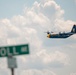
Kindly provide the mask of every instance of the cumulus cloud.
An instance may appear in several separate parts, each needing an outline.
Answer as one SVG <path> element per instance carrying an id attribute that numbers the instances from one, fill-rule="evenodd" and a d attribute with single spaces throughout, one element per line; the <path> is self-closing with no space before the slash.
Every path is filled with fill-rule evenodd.
<path id="1" fill-rule="evenodd" d="M 22 73 L 18 75 L 26 75 L 24 74 L 29 75 L 35 75 L 33 74 L 38 75 L 57 75 L 55 73 L 49 70 L 43 69 L 45 70 L 37 70 L 34 69 L 30 70 L 26 70 L 25 72 L 25 70 L 21 72 Z"/>
<path id="2" fill-rule="evenodd" d="M 69 75 L 76 75 L 76 72 L 72 73 Z"/>
<path id="3" fill-rule="evenodd" d="M 27 58 L 26 56 L 26 60 L 25 57 L 22 57 L 23 59 L 22 60 L 23 62 L 20 63 L 20 64 L 23 64 L 24 66 L 21 65 L 21 66 L 18 66 L 25 69 L 41 69 L 42 70 L 42 69 L 48 69 L 48 68 L 61 68 L 61 67 L 69 66 L 71 64 L 69 63 L 70 59 L 68 55 L 62 52 L 59 51 L 52 52 L 50 53 L 47 51 L 46 50 L 42 50 L 32 55 L 30 55 L 30 57 Z M 25 65 L 23 63 L 25 63 Z M 22 67 L 21 66 L 22 66 Z M 25 68 L 26 67 L 26 68 Z"/>
<path id="4" fill-rule="evenodd" d="M 64 63 L 65 66 L 68 62 L 67 58 L 68 59 L 69 59 L 68 56 L 61 52 L 57 51 L 54 52 L 56 53 L 47 53 L 46 51 L 42 51 L 38 53 L 38 55 L 41 59 L 42 57 L 42 59 L 45 64 L 50 63 L 54 61 L 61 61 L 59 62 Z"/>
<path id="5" fill-rule="evenodd" d="M 5 59 L 0 59 L 0 68 L 1 70 L 6 69 L 7 65 L 7 63 L 6 59 L 4 60 Z M 4 64 L 4 62 L 5 62 L 5 63 Z"/>
<path id="6" fill-rule="evenodd" d="M 64 52 L 57 50 L 55 46 L 54 47 L 52 51 L 50 47 L 50 51 L 48 51 L 48 48 L 43 44 L 47 42 L 46 37 L 44 33 L 45 31 L 50 30 L 57 31 L 61 31 L 66 30 L 64 31 L 69 31 L 74 23 L 76 23 L 76 22 L 69 20 L 65 21 L 64 17 L 63 16 L 65 12 L 54 0 L 42 0 L 39 2 L 35 1 L 32 7 L 25 7 L 24 11 L 23 13 L 25 14 L 21 15 L 14 16 L 10 19 L 4 19 L 0 20 L 0 45 L 6 45 L 4 44 L 9 45 L 16 44 L 29 43 L 30 45 L 30 54 L 27 58 L 23 57 L 22 56 L 20 60 L 18 60 L 18 62 L 23 68 L 27 67 L 29 69 L 31 68 L 36 69 L 40 69 L 53 67 L 55 68 L 59 67 L 63 67 L 69 65 L 69 61 L 70 61 L 69 55 Z M 37 74 L 43 74 L 41 75 L 45 74 L 43 75 L 49 74 L 47 75 L 51 74 L 55 75 L 55 74 L 49 71 L 45 71 L 47 73 L 44 73 L 44 71 L 38 71 L 34 70 L 35 71 L 30 71 L 30 75 L 34 74 L 34 72 Z M 56 43 L 56 41 L 50 41 L 52 44 L 51 45 Z M 21 74 L 23 75 L 25 74 L 25 71 L 24 73 Z M 61 49 L 62 51 L 63 49 L 59 46 Z M 27 71 L 26 74 L 27 72 L 27 75 L 28 75 L 28 73 Z M 30 70 L 26 70 L 28 71 L 29 71 Z M 20 61 L 21 60 L 23 61 Z"/>

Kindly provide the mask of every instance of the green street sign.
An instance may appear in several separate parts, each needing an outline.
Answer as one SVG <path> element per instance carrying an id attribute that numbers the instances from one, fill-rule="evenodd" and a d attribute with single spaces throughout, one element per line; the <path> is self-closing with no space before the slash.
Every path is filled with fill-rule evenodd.
<path id="1" fill-rule="evenodd" d="M 0 57 L 5 57 L 18 55 L 29 54 L 29 45 L 27 44 L 23 44 L 25 45 L 18 45 L 12 46 L 0 47 Z"/>

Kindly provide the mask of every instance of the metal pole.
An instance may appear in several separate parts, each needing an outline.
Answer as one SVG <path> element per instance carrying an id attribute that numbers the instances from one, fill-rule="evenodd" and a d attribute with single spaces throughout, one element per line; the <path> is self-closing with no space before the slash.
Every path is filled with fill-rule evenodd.
<path id="1" fill-rule="evenodd" d="M 14 75 L 14 68 L 11 68 L 11 75 Z"/>

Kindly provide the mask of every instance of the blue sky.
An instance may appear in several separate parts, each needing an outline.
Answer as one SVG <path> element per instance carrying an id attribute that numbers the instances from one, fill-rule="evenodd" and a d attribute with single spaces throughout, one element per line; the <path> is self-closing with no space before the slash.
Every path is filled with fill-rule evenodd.
<path id="1" fill-rule="evenodd" d="M 0 18 L 11 18 L 12 16 L 22 14 L 23 10 L 25 6 L 31 6 L 33 4 L 34 0 L 29 1 L 31 0 L 21 0 L 23 1 L 16 0 L 12 0 L 14 1 L 10 0 L 6 1 L 7 0 L 1 0 L 0 3 L 0 12 L 1 10 L 0 15 L 1 17 Z"/>
<path id="2" fill-rule="evenodd" d="M 22 0 L 22 1 L 14 0 L 12 1 L 11 0 L 9 1 L 10 0 L 6 1 L 6 0 L 2 0 L 0 1 L 0 9 L 1 11 L 0 11 L 0 15 L 1 17 L 0 18 L 10 18 L 15 15 L 22 14 L 23 11 L 23 9 L 25 6 L 29 6 L 29 7 L 32 6 L 33 3 L 34 3 L 34 1 L 36 1 L 36 0 Z M 65 10 L 65 14 L 64 14 L 65 20 L 68 20 L 68 19 L 76 21 L 76 19 L 75 19 L 75 14 L 76 14 L 76 3 L 75 0 L 67 0 L 67 1 L 66 0 L 55 0 L 57 2 L 57 4 L 59 4 L 63 10 Z M 38 0 L 37 1 L 38 1 Z"/>
<path id="3" fill-rule="evenodd" d="M 76 4 L 75 0 L 55 0 L 61 7 L 64 11 L 65 9 L 65 15 L 64 13 L 65 20 L 69 20 L 68 19 L 76 21 L 76 17 L 75 16 L 76 10 L 75 10 L 76 8 Z"/>
<path id="4" fill-rule="evenodd" d="M 14 72 L 18 75 L 25 75 L 26 72 L 26 75 L 47 75 L 76 75 L 76 39 L 76 35 L 74 35 L 66 39 L 51 39 L 47 38 L 47 34 L 43 33 L 47 31 L 47 30 L 51 31 L 60 32 L 64 31 L 66 32 L 71 31 L 73 24 L 76 24 L 76 18 L 75 20 L 76 10 L 76 0 L 19 0 L 11 0 L 5 1 L 7 0 L 1 0 L 0 3 L 0 46 L 15 45 L 20 44 L 29 43 L 30 47 L 30 53 L 29 55 L 25 55 L 16 57 L 17 59 L 18 67 L 16 71 Z M 9 75 L 10 75 L 10 71 L 7 68 L 7 59 L 5 58 L 0 58 L 0 73 L 1 75 L 5 75 L 6 72 Z"/>

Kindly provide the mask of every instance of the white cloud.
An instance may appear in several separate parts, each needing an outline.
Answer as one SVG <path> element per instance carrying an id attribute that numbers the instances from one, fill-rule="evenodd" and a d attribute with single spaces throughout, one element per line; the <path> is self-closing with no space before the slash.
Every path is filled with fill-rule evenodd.
<path id="1" fill-rule="evenodd" d="M 31 54 L 29 57 L 26 57 L 26 60 L 25 57 L 22 57 L 22 61 L 20 61 L 20 64 L 23 64 L 24 65 L 25 62 L 25 66 L 20 65 L 19 67 L 21 67 L 22 66 L 22 68 L 25 68 L 26 67 L 26 69 L 47 69 L 52 67 L 52 68 L 58 68 L 58 67 L 61 68 L 61 67 L 69 66 L 70 65 L 70 59 L 69 56 L 67 54 L 59 51 L 52 52 L 50 53 L 47 51 L 45 50 L 38 51 L 36 50 L 36 53 Z M 18 61 L 19 62 L 19 61 Z M 23 62 L 22 62 L 23 61 Z"/>
<path id="2" fill-rule="evenodd" d="M 41 53 L 40 51 L 39 57 L 41 58 L 42 56 L 42 61 L 43 59 L 44 63 L 50 63 L 55 61 L 59 61 L 59 62 L 64 64 L 65 65 L 69 64 L 69 61 L 68 63 L 69 59 L 67 55 L 64 53 L 57 51 L 54 53 L 48 53 L 44 51 L 42 51 Z M 68 60 L 67 60 L 67 59 L 68 59 Z"/>
<path id="3" fill-rule="evenodd" d="M 0 58 L 0 69 L 3 70 L 7 68 L 8 66 L 7 67 L 7 62 L 5 58 L 5 60 Z"/>
<path id="4" fill-rule="evenodd" d="M 49 70 L 43 69 L 45 70 L 39 70 L 31 69 L 33 70 L 29 69 L 29 70 L 24 71 L 26 70 L 22 71 L 20 75 L 26 75 L 24 74 L 29 75 L 35 75 L 33 74 L 38 75 L 57 75 L 55 73 Z"/>
<path id="5" fill-rule="evenodd" d="M 76 75 L 76 73 L 72 73 L 69 75 Z"/>
<path id="6" fill-rule="evenodd" d="M 46 43 L 47 41 L 44 35 L 44 32 L 48 30 L 59 31 L 64 31 L 62 30 L 69 31 L 74 23 L 76 23 L 76 22 L 74 22 L 70 20 L 65 21 L 63 15 L 65 11 L 53 0 L 42 0 L 39 2 L 36 1 L 33 5 L 33 6 L 29 8 L 27 6 L 24 10 L 24 14 L 23 15 L 19 15 L 12 17 L 14 18 L 8 19 L 4 19 L 0 20 L 0 43 L 1 45 L 14 44 L 29 43 L 30 45 L 30 54 L 27 58 L 23 57 L 21 58 L 23 59 L 18 60 L 18 63 L 24 68 L 26 67 L 30 69 L 30 68 L 32 69 L 40 69 L 53 67 L 58 68 L 56 67 L 61 67 L 69 65 L 70 63 L 69 64 L 70 59 L 68 54 L 59 50 L 54 46 L 53 50 L 52 51 L 50 45 L 54 44 L 58 45 L 56 43 L 56 41 L 52 41 L 50 40 L 48 41 L 52 43 L 53 44 L 48 43 L 50 48 L 50 51 L 48 51 L 48 47 L 44 46 L 44 42 Z M 45 74 L 44 71 L 37 71 L 35 70 L 35 73 L 38 74 L 47 75 L 51 74 L 55 75 L 55 74 L 49 71 L 45 71 Z M 34 74 L 34 72 L 28 70 L 30 74 L 30 75 Z M 59 47 L 62 49 L 60 50 L 65 50 L 61 48 L 59 44 L 58 48 Z M 26 72 L 22 73 L 22 75 L 26 74 L 24 73 Z M 27 74 L 25 75 L 28 75 L 28 71 Z"/>

